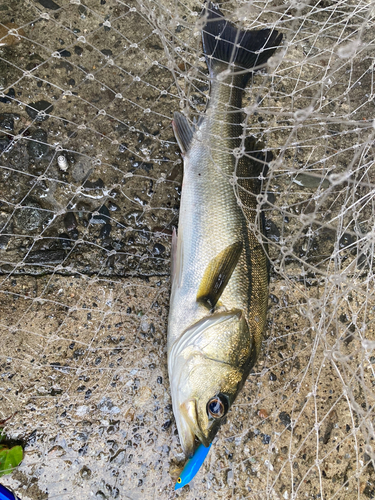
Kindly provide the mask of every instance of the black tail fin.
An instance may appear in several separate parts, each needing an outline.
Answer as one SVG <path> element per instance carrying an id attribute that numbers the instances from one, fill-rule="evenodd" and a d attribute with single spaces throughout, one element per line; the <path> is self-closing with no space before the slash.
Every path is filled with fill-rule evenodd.
<path id="1" fill-rule="evenodd" d="M 225 19 L 221 11 L 209 2 L 203 12 L 207 17 L 207 21 L 202 33 L 203 46 L 207 64 L 211 73 L 215 74 L 215 67 L 217 67 L 216 71 L 223 71 L 223 63 L 233 63 L 239 69 L 257 69 L 266 63 L 278 47 L 282 40 L 283 35 L 275 30 L 265 29 L 257 31 L 242 31 Z M 246 72 L 243 76 L 243 86 L 245 86 L 250 76 L 250 72 Z"/>

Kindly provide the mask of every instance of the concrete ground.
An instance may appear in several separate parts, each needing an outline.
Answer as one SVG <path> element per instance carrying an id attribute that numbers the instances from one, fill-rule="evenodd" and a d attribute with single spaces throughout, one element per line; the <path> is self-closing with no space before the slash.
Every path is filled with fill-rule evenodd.
<path id="1" fill-rule="evenodd" d="M 287 37 L 273 76 L 255 76 L 245 100 L 248 132 L 264 140 L 275 157 L 263 189 L 267 191 L 266 234 L 272 264 L 268 322 L 261 356 L 217 437 L 203 468 L 192 483 L 175 494 L 174 483 L 185 462 L 173 418 L 166 364 L 166 339 L 170 284 L 170 251 L 172 228 L 177 225 L 183 162 L 171 129 L 172 112 L 188 105 L 192 117 L 205 109 L 208 82 L 197 30 L 192 30 L 202 6 L 198 4 L 102 1 L 0 1 L 0 394 L 0 420 L 10 418 L 4 427 L 8 437 L 25 445 L 25 461 L 9 476 L 1 477 L 1 483 L 11 488 L 24 500 L 53 499 L 246 499 L 359 499 L 375 497 L 373 457 L 374 305 L 372 265 L 373 189 L 375 181 L 371 167 L 373 135 L 371 48 L 373 44 L 367 3 L 323 1 L 306 7 L 283 3 L 242 5 L 256 27 L 275 24 Z"/>

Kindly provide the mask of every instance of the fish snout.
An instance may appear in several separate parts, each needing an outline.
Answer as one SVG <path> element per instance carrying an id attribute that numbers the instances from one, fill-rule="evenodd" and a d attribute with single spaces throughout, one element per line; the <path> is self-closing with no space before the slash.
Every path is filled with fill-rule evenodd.
<path id="1" fill-rule="evenodd" d="M 195 446 L 195 440 L 196 430 L 198 426 L 197 417 L 197 413 L 196 404 L 195 400 L 189 400 L 180 404 L 180 409 L 179 418 L 177 419 L 177 423 L 182 449 L 183 447 L 184 452 L 187 457 L 191 457 L 193 455 Z"/>
<path id="2" fill-rule="evenodd" d="M 177 422 L 181 444 L 185 454 L 187 457 L 191 457 L 194 453 L 196 446 L 195 438 L 196 438 L 206 447 L 210 446 L 211 439 L 207 438 L 200 428 L 199 424 L 197 408 L 197 403 L 195 399 L 186 401 L 180 405 L 180 413 Z"/>

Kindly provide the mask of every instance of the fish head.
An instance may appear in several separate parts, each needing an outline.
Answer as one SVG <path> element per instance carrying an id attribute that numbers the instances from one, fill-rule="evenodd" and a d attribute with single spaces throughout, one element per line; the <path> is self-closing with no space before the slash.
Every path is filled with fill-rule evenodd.
<path id="1" fill-rule="evenodd" d="M 192 456 L 195 446 L 195 437 L 206 446 L 210 444 L 218 431 L 249 372 L 249 361 L 252 355 L 252 344 L 247 323 L 241 311 L 235 311 L 213 314 L 195 324 L 186 331 L 172 348 L 170 354 L 169 373 L 171 385 L 173 409 L 182 447 L 187 456 Z"/>
<path id="2" fill-rule="evenodd" d="M 179 393 L 177 402 L 178 410 L 176 418 L 181 444 L 187 456 L 191 456 L 194 451 L 196 437 L 200 442 L 206 446 L 210 444 L 224 421 L 229 409 L 235 398 L 242 380 L 242 375 L 241 371 L 233 367 L 222 366 L 219 362 L 205 359 L 204 365 L 198 360 L 198 356 L 194 356 L 191 364 L 196 364 L 189 373 L 189 378 L 183 391 Z"/>

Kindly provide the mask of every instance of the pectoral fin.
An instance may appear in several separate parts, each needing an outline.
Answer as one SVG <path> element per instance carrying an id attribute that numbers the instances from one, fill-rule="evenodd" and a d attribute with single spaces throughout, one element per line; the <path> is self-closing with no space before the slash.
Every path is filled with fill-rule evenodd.
<path id="1" fill-rule="evenodd" d="M 221 252 L 210 262 L 205 271 L 197 294 L 196 300 L 204 304 L 210 309 L 214 307 L 222 294 L 237 264 L 241 254 L 243 246 L 243 242 L 239 241 L 229 246 Z"/>

